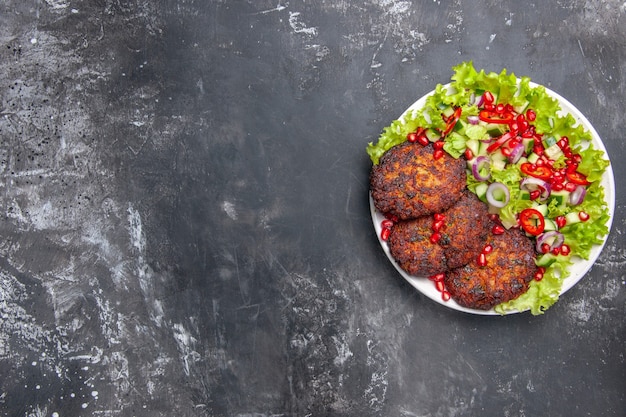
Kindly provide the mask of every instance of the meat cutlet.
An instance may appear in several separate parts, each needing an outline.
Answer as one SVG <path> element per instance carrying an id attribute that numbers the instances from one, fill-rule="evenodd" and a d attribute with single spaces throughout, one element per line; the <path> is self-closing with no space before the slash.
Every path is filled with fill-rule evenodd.
<path id="1" fill-rule="evenodd" d="M 475 194 L 466 190 L 459 193 L 460 198 L 451 208 L 440 214 L 441 223 L 437 228 L 433 228 L 437 221 L 434 215 L 424 216 L 415 219 L 400 221 L 393 225 L 388 241 L 388 245 L 392 256 L 398 263 L 402 269 L 411 275 L 420 276 L 426 276 L 447 271 L 464 265 L 477 257 L 482 251 L 493 224 L 489 217 L 487 205 L 478 199 Z M 430 240 L 435 230 L 440 234 L 439 239 L 435 242 Z"/>
<path id="2" fill-rule="evenodd" d="M 499 235 L 488 234 L 487 242 L 493 247 L 493 251 L 486 256 L 487 262 L 485 266 L 480 266 L 476 257 L 467 265 L 449 271 L 445 277 L 445 287 L 457 303 L 462 306 L 473 309 L 488 310 L 499 304 L 516 298 L 528 290 L 529 283 L 535 275 L 538 269 L 534 261 L 535 252 L 531 240 L 519 229 L 510 229 Z"/>
<path id="3" fill-rule="evenodd" d="M 379 164 L 373 166 L 370 175 L 370 185 L 371 195 L 375 206 L 380 212 L 396 216 L 400 219 L 406 220 L 444 211 L 450 207 L 460 198 L 461 192 L 466 186 L 466 162 L 464 158 L 455 159 L 445 152 L 441 158 L 435 159 L 433 155 L 434 149 L 432 144 L 425 146 L 417 143 L 405 142 L 390 149 L 381 157 Z"/>

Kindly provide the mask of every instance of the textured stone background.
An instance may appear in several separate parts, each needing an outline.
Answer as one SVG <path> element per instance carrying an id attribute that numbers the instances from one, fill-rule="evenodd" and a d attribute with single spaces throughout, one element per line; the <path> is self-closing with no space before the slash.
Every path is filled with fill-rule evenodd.
<path id="1" fill-rule="evenodd" d="M 625 207 L 623 121 L 626 110 L 626 6 L 622 1 L 568 0 L 554 2 L 399 0 L 337 1 L 117 0 L 4 0 L 0 10 L 0 416 L 479 416 L 622 416 L 626 406 L 625 324 Z M 611 157 L 617 184 L 615 219 L 605 250 L 590 273 L 543 316 L 482 317 L 458 313 L 430 301 L 405 283 L 385 258 L 373 231 L 367 201 L 369 163 L 364 146 L 416 99 L 451 77 L 451 67 L 464 59 L 491 72 L 507 68 L 561 93 L 584 113 L 599 132 Z"/>

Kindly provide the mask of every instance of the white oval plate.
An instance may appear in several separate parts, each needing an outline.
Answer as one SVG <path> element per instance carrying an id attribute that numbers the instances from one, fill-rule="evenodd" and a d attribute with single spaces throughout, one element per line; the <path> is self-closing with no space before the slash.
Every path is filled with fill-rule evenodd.
<path id="1" fill-rule="evenodd" d="M 440 293 L 435 287 L 434 283 L 426 277 L 421 277 L 409 275 L 402 269 L 391 255 L 387 243 L 380 239 L 381 230 L 381 222 L 386 218 L 375 207 L 370 194 L 370 210 L 376 233 L 383 250 L 391 262 L 401 275 L 415 288 L 429 298 L 440 304 L 456 310 L 479 315 L 501 315 L 492 309 L 486 310 L 469 309 L 461 306 L 453 300 L 444 301 Z M 570 268 L 570 274 L 562 283 L 561 296 L 583 278 L 593 265 L 600 254 L 608 237 L 607 233 L 602 244 L 593 246 L 588 260 L 577 258 Z M 570 113 L 592 136 L 592 142 L 595 148 L 604 152 L 605 159 L 610 160 L 607 151 L 598 133 L 587 119 L 577 108 L 564 98 L 546 87 L 546 92 L 559 102 L 562 114 Z M 613 172 L 610 164 L 606 170 L 601 182 L 605 190 L 605 197 L 609 213 L 609 218 L 607 225 L 610 232 L 615 206 L 615 186 Z M 412 104 L 399 118 L 403 117 L 410 111 L 423 107 L 428 96 L 432 95 L 435 91 L 431 91 Z M 517 311 L 510 311 L 505 314 L 519 313 Z M 530 82 L 532 88 L 538 84 Z"/>

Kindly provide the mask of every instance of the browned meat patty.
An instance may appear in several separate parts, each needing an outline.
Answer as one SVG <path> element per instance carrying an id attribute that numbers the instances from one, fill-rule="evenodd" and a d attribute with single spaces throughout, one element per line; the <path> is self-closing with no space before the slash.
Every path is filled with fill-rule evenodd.
<path id="1" fill-rule="evenodd" d="M 476 258 L 467 265 L 448 272 L 445 278 L 445 285 L 454 300 L 461 306 L 474 309 L 488 310 L 499 304 L 516 298 L 527 291 L 529 283 L 533 278 L 537 270 L 534 260 L 535 252 L 531 241 L 520 229 L 511 229 L 500 235 L 489 234 L 488 241 L 493 247 L 493 252 L 486 256 L 487 264 L 483 267 L 479 266 Z"/>
<path id="2" fill-rule="evenodd" d="M 395 215 L 400 219 L 409 219 L 444 211 L 450 207 L 459 199 L 461 191 L 466 187 L 466 161 L 462 158 L 456 159 L 444 152 L 443 158 L 433 159 L 433 144 L 426 146 L 416 143 L 405 142 L 390 149 L 383 155 L 378 164 L 373 166 L 370 176 L 370 188 L 375 207 L 381 212 Z"/>
<path id="3" fill-rule="evenodd" d="M 477 257 L 483 249 L 488 235 L 493 225 L 488 215 L 487 205 L 479 200 L 476 195 L 468 191 L 459 193 L 460 198 L 452 207 L 443 213 L 442 226 L 439 230 L 440 238 L 436 243 L 432 243 L 430 239 L 433 233 L 434 216 L 425 216 L 415 219 L 401 221 L 393 225 L 388 241 L 389 248 L 391 253 L 403 270 L 412 275 L 421 276 L 426 276 L 456 268 L 466 264 Z"/>

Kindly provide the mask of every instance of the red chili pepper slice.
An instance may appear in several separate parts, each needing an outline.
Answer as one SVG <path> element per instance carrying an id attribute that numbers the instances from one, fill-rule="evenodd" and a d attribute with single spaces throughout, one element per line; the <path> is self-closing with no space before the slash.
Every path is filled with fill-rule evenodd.
<path id="1" fill-rule="evenodd" d="M 529 208 L 523 210 L 519 215 L 520 226 L 524 229 L 525 232 L 533 236 L 537 236 L 543 232 L 545 227 L 545 220 L 542 214 L 538 211 L 534 209 Z"/>
<path id="2" fill-rule="evenodd" d="M 569 181 L 574 183 L 578 185 L 582 185 L 586 186 L 591 184 L 587 179 L 585 175 L 575 171 L 572 172 L 567 172 L 566 175 Z"/>
<path id="3" fill-rule="evenodd" d="M 499 113 L 496 111 L 483 110 L 479 112 L 479 119 L 483 121 L 488 123 L 499 124 L 507 124 L 511 123 L 514 119 L 514 115 L 511 113 L 506 113 L 501 112 Z"/>
<path id="4" fill-rule="evenodd" d="M 501 136 L 494 142 L 488 146 L 487 151 L 488 152 L 492 152 L 499 148 L 501 146 L 510 139 L 514 137 L 513 133 L 509 131 L 505 133 Z"/>
<path id="5" fill-rule="evenodd" d="M 450 133 L 460 118 L 462 110 L 461 107 L 456 107 L 452 116 L 445 121 L 447 122 L 446 129 L 442 132 L 442 136 L 447 136 L 448 133 Z"/>
<path id="6" fill-rule="evenodd" d="M 525 174 L 529 176 L 546 180 L 550 179 L 553 173 L 550 167 L 544 165 L 540 166 L 527 162 L 520 164 L 520 170 Z"/>

